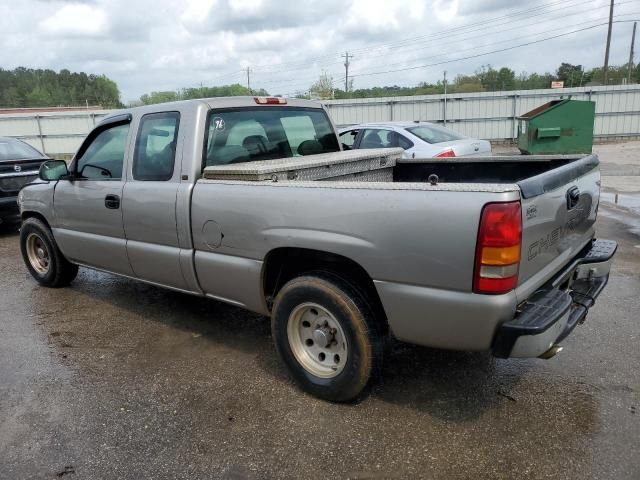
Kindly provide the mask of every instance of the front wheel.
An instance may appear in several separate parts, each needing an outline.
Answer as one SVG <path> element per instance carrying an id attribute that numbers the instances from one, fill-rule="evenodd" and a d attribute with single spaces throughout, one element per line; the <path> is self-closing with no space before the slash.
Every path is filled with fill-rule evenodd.
<path id="1" fill-rule="evenodd" d="M 25 265 L 35 280 L 42 285 L 55 288 L 68 285 L 76 276 L 78 272 L 78 266 L 71 263 L 61 253 L 49 228 L 40 220 L 36 218 L 28 218 L 23 222 L 20 232 L 20 241 L 21 251 Z"/>
<path id="2" fill-rule="evenodd" d="M 278 352 L 294 378 L 304 390 L 320 398 L 338 402 L 354 400 L 368 384 L 370 379 L 380 370 L 383 359 L 383 334 L 369 305 L 363 296 L 347 282 L 338 276 L 323 272 L 315 272 L 294 279 L 285 284 L 276 297 L 272 314 L 272 335 Z"/>

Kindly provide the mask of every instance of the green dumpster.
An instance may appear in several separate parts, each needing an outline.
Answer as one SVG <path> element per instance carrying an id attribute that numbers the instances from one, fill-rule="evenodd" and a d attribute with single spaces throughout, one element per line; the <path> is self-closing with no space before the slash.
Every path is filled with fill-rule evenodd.
<path id="1" fill-rule="evenodd" d="M 592 153 L 595 103 L 590 101 L 582 101 L 567 99 L 550 101 L 526 113 L 518 118 L 518 148 L 524 154 L 551 154 Z"/>

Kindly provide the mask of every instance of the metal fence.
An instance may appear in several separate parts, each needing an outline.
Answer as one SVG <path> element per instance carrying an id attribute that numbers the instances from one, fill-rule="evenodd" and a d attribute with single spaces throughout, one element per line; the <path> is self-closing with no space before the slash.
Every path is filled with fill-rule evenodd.
<path id="1" fill-rule="evenodd" d="M 513 141 L 517 134 L 517 117 L 548 101 L 570 96 L 575 99 L 593 100 L 596 104 L 595 133 L 596 139 L 610 139 L 640 137 L 640 85 L 617 86 L 473 93 L 437 95 L 336 100 L 325 102 L 336 124 L 342 126 L 368 122 L 402 120 L 406 121 L 423 120 L 442 123 L 464 135 L 495 141 Z M 88 110 L 68 112 L 0 114 L 0 135 L 20 138 L 52 157 L 69 157 L 76 151 L 83 139 L 101 117 L 108 114 L 109 110 Z"/>
<path id="2" fill-rule="evenodd" d="M 62 158 L 68 158 L 77 150 L 84 138 L 99 120 L 102 117 L 110 112 L 106 110 L 86 110 L 84 111 L 23 113 L 0 114 L 0 136 L 14 137 L 23 140 L 51 157 Z"/>
<path id="3" fill-rule="evenodd" d="M 510 91 L 439 95 L 336 100 L 325 102 L 336 125 L 342 126 L 369 122 L 422 120 L 442 123 L 466 136 L 496 141 L 513 141 L 517 135 L 517 117 L 548 101 L 569 97 L 578 100 L 592 100 L 597 104 L 594 131 L 595 138 L 622 138 L 640 136 L 640 85 L 625 85 L 620 86 Z"/>

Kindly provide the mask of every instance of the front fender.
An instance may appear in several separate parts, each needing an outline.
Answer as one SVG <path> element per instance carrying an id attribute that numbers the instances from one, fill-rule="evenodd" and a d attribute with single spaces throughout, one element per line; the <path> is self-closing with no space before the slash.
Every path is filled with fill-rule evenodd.
<path id="1" fill-rule="evenodd" d="M 43 182 L 26 185 L 20 192 L 19 197 L 20 214 L 23 219 L 31 215 L 36 214 L 44 218 L 51 227 L 55 227 L 55 218 L 53 206 L 54 196 L 55 182 Z"/>

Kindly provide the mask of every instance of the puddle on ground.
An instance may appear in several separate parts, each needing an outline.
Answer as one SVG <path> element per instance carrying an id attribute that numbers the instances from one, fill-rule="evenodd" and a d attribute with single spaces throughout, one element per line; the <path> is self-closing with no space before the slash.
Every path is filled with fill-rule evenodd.
<path id="1" fill-rule="evenodd" d="M 603 209 L 599 209 L 599 214 L 616 220 L 627 226 L 630 233 L 640 237 L 640 209 L 627 209 L 629 210 L 611 208 Z M 640 248 L 640 245 L 635 245 L 635 247 Z"/>
<path id="2" fill-rule="evenodd" d="M 634 194 L 619 193 L 607 192 L 600 192 L 600 200 L 609 203 L 616 205 L 616 206 L 626 208 L 639 215 L 640 215 L 640 195 Z"/>

